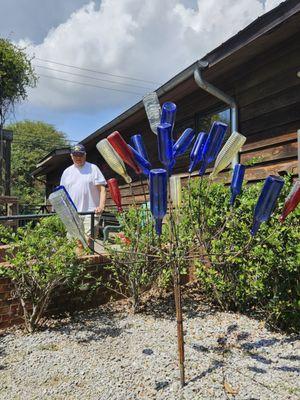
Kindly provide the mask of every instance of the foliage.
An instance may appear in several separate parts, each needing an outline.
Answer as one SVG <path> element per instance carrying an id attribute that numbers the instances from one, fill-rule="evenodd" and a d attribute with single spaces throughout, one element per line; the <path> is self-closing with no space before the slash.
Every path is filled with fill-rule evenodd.
<path id="1" fill-rule="evenodd" d="M 197 264 L 198 277 L 206 290 L 207 294 L 212 296 L 224 309 L 232 309 L 242 311 L 251 309 L 264 314 L 271 321 L 279 326 L 294 329 L 299 328 L 299 321 L 297 317 L 300 307 L 300 283 L 299 279 L 300 265 L 300 229 L 299 220 L 300 212 L 299 208 L 289 216 L 284 224 L 279 224 L 278 217 L 286 196 L 290 189 L 288 176 L 280 198 L 277 209 L 268 223 L 263 223 L 257 235 L 252 240 L 249 233 L 252 222 L 253 210 L 263 183 L 254 184 L 245 186 L 242 195 L 238 197 L 236 206 L 231 210 L 229 206 L 229 188 L 219 183 L 214 183 L 208 186 L 207 181 L 203 179 L 202 186 L 199 191 L 199 180 L 192 181 L 190 198 L 186 192 L 185 217 L 182 222 L 191 242 L 195 241 L 195 225 L 198 230 L 196 241 L 200 255 Z M 200 216 L 200 229 L 197 221 Z"/>
<path id="2" fill-rule="evenodd" d="M 31 65 L 31 61 L 26 54 L 23 49 L 20 48 L 7 39 L 0 38 L 0 83 L 1 87 L 0 94 L 0 111 L 1 123 L 5 115 L 13 107 L 15 103 L 26 99 L 27 95 L 27 88 L 31 87 L 35 87 L 37 79 Z"/>
<path id="3" fill-rule="evenodd" d="M 64 134 L 56 130 L 52 125 L 43 122 L 26 120 L 9 125 L 7 128 L 13 131 L 14 135 L 14 139 L 12 143 L 12 172 L 11 176 L 12 186 L 12 194 L 18 196 L 23 203 L 38 204 L 43 203 L 44 185 L 40 182 L 33 179 L 31 172 L 35 169 L 38 162 L 51 151 L 55 149 L 68 146 L 68 142 Z"/>
<path id="4" fill-rule="evenodd" d="M 111 264 L 105 267 L 109 271 L 110 277 L 108 281 L 109 288 L 115 291 L 125 297 L 131 297 L 133 310 L 136 311 L 139 306 L 141 293 L 151 286 L 156 280 L 161 269 L 160 247 L 154 244 L 154 238 L 153 227 L 149 210 L 139 208 L 132 206 L 126 211 L 117 215 L 121 227 L 122 233 L 116 236 L 116 246 L 106 246 L 111 258 Z"/>
<path id="5" fill-rule="evenodd" d="M 0 137 L 0 144 L 1 148 L 0 155 L 0 171 L 2 175 L 2 131 L 7 115 L 13 110 L 16 103 L 26 99 L 27 95 L 27 89 L 30 87 L 35 87 L 37 79 L 31 65 L 31 61 L 23 50 L 6 39 L 0 38 Z M 3 178 L 0 174 L 0 184 L 2 185 Z M 4 188 L 0 187 L 0 195 L 3 189 Z"/>
<path id="6" fill-rule="evenodd" d="M 75 252 L 75 242 L 67 240 L 63 225 L 57 217 L 49 217 L 44 219 L 34 227 L 29 224 L 23 228 L 19 228 L 17 234 L 10 237 L 11 248 L 7 258 L 12 267 L 11 268 L 3 267 L 0 270 L 0 276 L 5 276 L 11 279 L 14 285 L 16 294 L 20 300 L 24 314 L 25 327 L 28 332 L 33 332 L 39 325 L 44 313 L 56 290 L 63 286 L 67 286 L 73 289 L 80 286 L 84 275 L 84 266 L 77 258 Z"/>
<path id="7" fill-rule="evenodd" d="M 300 303 L 299 299 L 300 289 L 299 275 L 300 269 L 300 226 L 299 221 L 300 211 L 299 207 L 289 216 L 283 225 L 278 220 L 284 201 L 291 187 L 290 178 L 288 175 L 276 209 L 269 222 L 262 224 L 256 236 L 251 238 L 250 232 L 255 204 L 262 188 L 263 182 L 245 185 L 242 195 L 238 196 L 234 208 L 229 206 L 230 188 L 223 183 L 211 182 L 206 179 L 193 179 L 190 183 L 190 192 L 188 187 L 184 189 L 183 206 L 179 212 L 173 212 L 171 217 L 172 231 L 167 217 L 163 227 L 163 233 L 160 239 L 153 233 L 152 225 L 142 221 L 142 212 L 134 208 L 119 216 L 125 237 L 118 240 L 119 248 L 110 251 L 113 259 L 110 269 L 114 283 L 125 290 L 127 295 L 138 297 L 133 301 L 137 303 L 141 291 L 158 282 L 166 287 L 172 282 L 174 262 L 183 274 L 191 261 L 195 262 L 198 279 L 207 295 L 217 302 L 224 310 L 253 311 L 266 318 L 272 325 L 294 330 L 299 329 L 299 315 Z"/>

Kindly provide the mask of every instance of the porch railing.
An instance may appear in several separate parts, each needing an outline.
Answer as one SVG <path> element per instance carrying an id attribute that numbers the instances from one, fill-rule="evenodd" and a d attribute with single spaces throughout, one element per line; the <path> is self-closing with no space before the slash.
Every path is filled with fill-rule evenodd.
<path id="1" fill-rule="evenodd" d="M 51 211 L 51 213 L 35 214 L 22 214 L 18 215 L 0 216 L 0 223 L 7 223 L 11 222 L 16 221 L 17 227 L 24 226 L 31 221 L 37 221 L 43 218 L 49 217 L 57 214 Z M 91 248 L 94 252 L 95 227 L 95 212 L 78 212 L 79 215 L 91 215 L 91 235 L 92 241 Z M 113 214 L 104 211 L 101 215 L 100 220 L 100 225 L 105 225 L 105 221 L 110 221 L 114 218 Z"/>

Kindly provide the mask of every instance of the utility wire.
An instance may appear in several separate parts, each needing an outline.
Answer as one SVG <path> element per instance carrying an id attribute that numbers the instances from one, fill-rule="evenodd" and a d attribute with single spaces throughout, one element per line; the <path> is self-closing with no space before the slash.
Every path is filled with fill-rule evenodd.
<path id="1" fill-rule="evenodd" d="M 118 75 L 100 71 L 90 69 L 62 63 L 50 60 L 43 59 L 41 58 L 36 57 L 33 59 L 38 60 L 44 62 L 46 62 L 72 68 L 81 70 L 110 76 L 132 80 L 141 82 L 148 83 L 156 85 L 160 85 L 161 83 L 145 80 L 139 78 L 135 78 L 127 76 Z"/>
<path id="2" fill-rule="evenodd" d="M 47 78 L 54 79 L 67 82 L 74 83 L 79 85 L 93 87 L 107 90 L 112 91 L 122 92 L 137 95 L 142 95 L 142 93 L 134 92 L 129 91 L 120 89 L 110 88 L 105 87 L 91 84 L 84 83 L 82 82 L 78 82 L 61 78 L 40 74 L 38 75 L 41 77 L 43 77 Z"/>
<path id="3" fill-rule="evenodd" d="M 13 138 L 12 143 L 19 142 L 25 142 L 34 138 L 38 138 L 36 139 L 41 140 L 44 142 L 57 144 L 56 143 L 56 142 L 50 138 L 46 137 L 46 136 L 44 137 L 38 136 L 34 134 L 23 134 L 23 136 L 15 136 L 17 137 Z M 69 142 L 77 142 L 80 140 L 66 139 L 66 141 L 65 145 L 68 146 Z"/>
<path id="4" fill-rule="evenodd" d="M 150 90 L 151 88 L 149 87 L 131 84 L 130 83 L 126 83 L 118 82 L 110 80 L 105 79 L 97 78 L 91 76 L 79 74 L 74 73 L 58 69 L 55 69 L 53 68 L 40 65 L 33 65 L 36 67 L 45 69 L 49 70 L 66 74 L 90 79 L 104 82 L 113 83 L 113 84 L 129 86 L 139 88 L 146 89 Z"/>

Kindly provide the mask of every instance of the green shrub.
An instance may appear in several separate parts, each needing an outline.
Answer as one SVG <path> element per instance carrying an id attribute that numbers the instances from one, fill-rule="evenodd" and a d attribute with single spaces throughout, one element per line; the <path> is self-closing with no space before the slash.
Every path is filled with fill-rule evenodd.
<path id="1" fill-rule="evenodd" d="M 121 226 L 121 233 L 116 236 L 114 246 L 106 246 L 112 262 L 104 268 L 109 272 L 110 276 L 103 284 L 123 296 L 131 299 L 133 311 L 138 309 L 140 302 L 140 295 L 156 281 L 161 271 L 161 251 L 154 233 L 152 221 L 150 212 L 132 205 L 128 210 L 116 215 Z"/>
<path id="2" fill-rule="evenodd" d="M 230 189 L 217 182 L 207 186 L 207 181 L 203 179 L 201 191 L 199 188 L 199 180 L 194 180 L 191 184 L 191 193 L 190 198 L 185 192 L 185 208 L 183 213 L 184 217 L 181 222 L 190 239 L 190 243 L 196 242 L 201 255 L 196 262 L 198 277 L 208 295 L 212 296 L 223 308 L 243 311 L 251 309 L 262 313 L 269 321 L 278 326 L 295 330 L 299 329 L 300 293 L 300 226 L 299 221 L 300 211 L 299 207 L 288 217 L 285 223 L 281 224 L 278 220 L 286 196 L 290 190 L 289 177 L 287 177 L 285 185 L 280 197 L 277 207 L 269 222 L 262 224 L 258 233 L 252 240 L 249 232 L 252 222 L 253 210 L 262 187 L 263 183 L 252 184 L 244 187 L 242 195 L 237 198 L 235 207 L 231 210 L 229 206 L 229 199 Z M 198 240 L 195 240 L 195 230 L 193 226 L 198 228 Z M 201 227 L 199 230 L 198 219 L 200 215 Z"/>
<path id="3" fill-rule="evenodd" d="M 25 327 L 28 332 L 32 332 L 39 326 L 42 317 L 48 305 L 56 290 L 62 286 L 67 286 L 73 288 L 80 286 L 84 276 L 85 267 L 77 258 L 75 252 L 75 243 L 66 239 L 66 234 L 63 225 L 57 217 L 49 217 L 42 219 L 34 228 L 30 224 L 25 227 L 18 229 L 17 234 L 12 234 L 10 238 L 6 238 L 11 244 L 7 259 L 11 263 L 11 268 L 3 267 L 0 270 L 0 276 L 4 276 L 11 279 L 17 296 L 20 300 L 24 314 Z"/>

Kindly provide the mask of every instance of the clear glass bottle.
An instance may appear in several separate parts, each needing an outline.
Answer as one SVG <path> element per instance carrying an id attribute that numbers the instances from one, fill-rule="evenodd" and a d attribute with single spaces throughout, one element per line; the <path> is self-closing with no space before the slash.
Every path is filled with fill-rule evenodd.
<path id="1" fill-rule="evenodd" d="M 115 150 L 107 139 L 103 139 L 97 143 L 96 147 L 99 152 L 110 167 L 111 169 L 121 176 L 122 176 L 126 183 L 131 183 L 132 181 L 131 177 L 128 174 L 126 170 L 125 165 L 123 161 L 119 155 Z"/>
<path id="2" fill-rule="evenodd" d="M 77 212 L 76 206 L 74 204 L 69 194 L 64 186 L 59 186 L 49 195 L 49 200 L 55 211 L 61 220 L 70 236 L 79 240 L 80 240 L 84 247 L 88 247 L 84 231 L 83 223 Z"/>
<path id="3" fill-rule="evenodd" d="M 242 147 L 246 141 L 246 137 L 237 132 L 233 132 L 226 142 L 225 144 L 219 153 L 216 159 L 214 167 L 210 177 L 213 178 L 220 172 L 226 168 L 231 162 Z"/>
<path id="4" fill-rule="evenodd" d="M 143 102 L 145 110 L 150 126 L 151 129 L 153 133 L 157 134 L 157 126 L 160 124 L 161 120 L 161 108 L 158 97 L 156 92 L 150 92 L 143 97 Z"/>
<path id="5" fill-rule="evenodd" d="M 170 197 L 173 207 L 177 209 L 181 207 L 182 198 L 182 194 L 181 179 L 180 177 L 175 175 L 175 176 L 170 177 Z"/>

